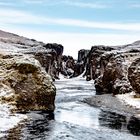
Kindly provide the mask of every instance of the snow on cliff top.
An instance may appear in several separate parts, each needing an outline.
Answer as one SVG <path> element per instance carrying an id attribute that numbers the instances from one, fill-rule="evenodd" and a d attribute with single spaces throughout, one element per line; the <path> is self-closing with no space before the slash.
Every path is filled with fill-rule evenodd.
<path id="1" fill-rule="evenodd" d="M 42 42 L 39 42 L 33 39 L 29 39 L 25 37 L 24 37 L 14 34 L 2 31 L 1 29 L 0 32 L 0 50 L 1 52 L 5 52 L 6 54 L 6 52 L 11 53 L 9 52 L 14 53 L 25 53 L 40 52 L 48 52 L 48 53 L 52 51 L 51 49 L 47 49 L 42 46 L 46 45 Z"/>
<path id="2" fill-rule="evenodd" d="M 33 39 L 31 39 L 21 36 L 11 33 L 5 32 L 1 30 L 0 31 L 0 42 L 2 42 L 12 44 L 17 44 L 29 46 L 35 46 L 42 45 L 45 43 L 37 41 Z"/>
<path id="3" fill-rule="evenodd" d="M 117 95 L 117 98 L 124 102 L 126 105 L 132 106 L 138 109 L 140 109 L 140 98 L 134 98 L 134 94 L 135 95 L 132 91 L 132 93 L 128 94 Z"/>

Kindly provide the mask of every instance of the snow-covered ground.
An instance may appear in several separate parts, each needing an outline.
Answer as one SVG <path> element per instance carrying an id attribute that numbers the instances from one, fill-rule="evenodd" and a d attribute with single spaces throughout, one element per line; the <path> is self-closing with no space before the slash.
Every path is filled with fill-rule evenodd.
<path id="1" fill-rule="evenodd" d="M 130 94 L 125 94 L 117 95 L 117 98 L 124 102 L 126 104 L 135 108 L 140 109 L 140 98 L 134 98 L 134 93 L 128 93 Z"/>
<path id="2" fill-rule="evenodd" d="M 6 135 L 7 135 L 7 131 L 15 127 L 22 121 L 28 118 L 26 117 L 28 116 L 21 114 L 15 114 L 11 113 L 12 106 L 7 104 L 4 104 L 0 103 L 0 139 Z M 3 91 L 2 94 L 3 95 L 4 95 Z"/>

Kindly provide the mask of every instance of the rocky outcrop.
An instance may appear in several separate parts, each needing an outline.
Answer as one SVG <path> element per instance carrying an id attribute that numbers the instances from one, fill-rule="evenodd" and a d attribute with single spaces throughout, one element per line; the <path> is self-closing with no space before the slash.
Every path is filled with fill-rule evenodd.
<path id="1" fill-rule="evenodd" d="M 111 54 L 104 56 L 103 55 L 106 51 L 110 51 L 114 49 L 110 47 L 100 46 L 93 46 L 87 56 L 86 67 L 86 71 L 85 75 L 88 81 L 89 80 L 96 79 L 100 74 L 101 71 L 100 68 L 102 64 L 102 69 L 104 65 L 106 65 L 107 62 L 110 57 Z M 103 59 L 102 63 L 100 59 L 101 58 L 102 55 L 102 61 Z"/>
<path id="2" fill-rule="evenodd" d="M 21 111 L 36 110 L 54 111 L 55 106 L 54 103 L 56 91 L 54 84 L 53 86 L 52 78 L 55 78 L 57 71 L 58 66 L 60 62 L 61 56 L 63 51 L 63 47 L 61 45 L 55 44 L 44 44 L 43 42 L 39 42 L 33 39 L 30 39 L 13 34 L 1 31 L 0 32 L 0 101 L 3 103 L 9 104 L 13 106 L 13 110 Z"/>
<path id="3" fill-rule="evenodd" d="M 76 61 L 80 62 L 84 62 L 85 64 L 87 57 L 87 56 L 90 50 L 88 50 L 82 49 L 78 51 L 78 60 Z"/>
<path id="4" fill-rule="evenodd" d="M 140 44 L 135 42 L 135 43 L 123 46 L 116 46 L 112 47 L 104 46 L 93 46 L 87 56 L 86 63 L 86 70 L 85 75 L 87 80 L 95 80 L 95 87 L 97 92 L 101 94 L 102 93 L 120 94 L 129 93 L 133 91 L 133 88 L 136 93 L 140 93 L 139 89 L 140 85 L 139 86 L 140 81 L 139 74 L 140 76 L 139 70 L 140 62 L 139 64 Z"/>
<path id="5" fill-rule="evenodd" d="M 55 105 L 54 107 L 55 93 L 55 87 L 52 82 L 51 78 L 42 68 L 39 62 L 35 59 L 26 55 L 13 56 L 1 55 L 0 60 L 0 89 L 1 91 L 0 95 L 0 99 L 2 103 L 7 103 L 13 105 L 14 105 L 14 110 L 23 111 L 35 110 L 39 110 L 54 111 Z"/>
<path id="6" fill-rule="evenodd" d="M 61 61 L 62 59 L 61 65 L 61 69 L 60 70 L 61 74 L 67 77 L 67 78 L 71 78 L 76 77 L 83 73 L 85 69 L 85 62 L 83 60 L 78 62 L 78 60 L 76 60 L 71 56 L 67 56 L 63 55 Z"/>
<path id="7" fill-rule="evenodd" d="M 130 82 L 132 87 L 134 90 L 136 94 L 136 97 L 140 97 L 140 58 L 136 59 L 135 59 L 132 63 L 128 70 L 128 78 Z"/>
<path id="8" fill-rule="evenodd" d="M 51 75 L 53 79 L 59 79 L 59 74 L 61 67 L 62 56 L 63 50 L 63 46 L 59 44 L 53 43 L 55 44 L 47 44 L 42 46 L 47 50 L 48 50 L 50 51 L 41 52 L 37 52 L 33 53 L 35 54 L 35 57 L 41 64 L 45 69 L 49 75 Z"/>
<path id="9" fill-rule="evenodd" d="M 100 75 L 100 77 L 95 80 L 95 86 L 97 90 L 97 91 L 101 92 L 117 94 L 123 94 L 129 92 L 131 92 L 132 89 L 128 80 L 127 75 L 127 71 L 128 67 L 127 63 L 125 66 L 125 63 L 126 61 L 124 56 L 119 54 L 112 56 L 106 65 L 101 71 L 102 75 Z"/>
<path id="10" fill-rule="evenodd" d="M 63 51 L 63 47 L 61 44 L 51 43 L 46 44 L 42 42 L 39 42 L 33 39 L 30 39 L 13 34 L 1 31 L 0 32 L 0 50 L 6 52 L 11 53 L 19 53 L 31 55 L 34 55 L 35 57 L 41 64 L 45 69 L 48 74 L 51 75 L 52 79 L 54 80 L 59 78 L 59 74 L 61 66 L 61 60 Z"/>
<path id="11" fill-rule="evenodd" d="M 75 61 L 72 56 L 68 56 L 64 55 L 62 57 L 61 67 L 60 71 L 62 72 L 60 73 L 69 78 L 72 78 L 74 74 L 75 62 Z"/>
<path id="12" fill-rule="evenodd" d="M 81 75 L 85 70 L 87 58 L 87 56 L 89 52 L 89 50 L 81 49 L 83 50 L 79 50 L 78 53 L 78 59 L 75 65 L 74 72 L 74 77 Z"/>
<path id="13" fill-rule="evenodd" d="M 63 55 L 61 61 L 62 59 L 61 66 L 61 70 L 60 68 L 61 74 L 62 74 L 68 78 L 71 78 L 76 77 L 83 73 L 84 72 L 86 63 L 87 55 L 89 51 L 90 50 L 85 50 L 83 49 L 79 51 L 78 54 L 78 60 L 76 60 L 71 56 L 69 56 Z"/>

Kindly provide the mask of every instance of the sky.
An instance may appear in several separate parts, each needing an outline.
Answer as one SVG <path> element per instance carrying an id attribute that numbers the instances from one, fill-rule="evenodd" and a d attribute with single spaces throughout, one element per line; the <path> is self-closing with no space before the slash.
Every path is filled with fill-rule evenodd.
<path id="1" fill-rule="evenodd" d="M 140 40 L 140 0 L 0 0 L 0 29 L 6 31 L 16 33 L 16 34 L 31 38 L 48 43 L 58 43 L 64 45 L 64 54 L 73 56 L 77 58 L 77 51 L 81 49 L 90 49 L 94 45 L 121 45 L 131 43 L 137 40 Z"/>

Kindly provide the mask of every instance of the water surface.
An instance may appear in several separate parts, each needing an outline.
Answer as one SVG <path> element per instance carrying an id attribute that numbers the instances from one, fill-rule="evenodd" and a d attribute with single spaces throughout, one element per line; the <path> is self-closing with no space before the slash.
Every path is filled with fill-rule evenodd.
<path id="1" fill-rule="evenodd" d="M 50 114 L 41 111 L 35 112 L 28 112 L 27 114 L 30 119 L 23 128 L 15 129 L 11 130 L 9 134 L 9 138 L 13 139 L 34 140 L 89 140 L 140 140 L 140 129 L 139 120 L 133 119 L 128 118 L 122 115 L 92 107 L 84 103 L 80 102 L 83 98 L 95 95 L 95 89 L 92 81 L 90 82 L 85 81 L 85 79 L 81 78 L 76 78 L 72 79 L 62 79 L 55 82 L 57 88 L 56 105 L 56 109 L 54 113 Z"/>

